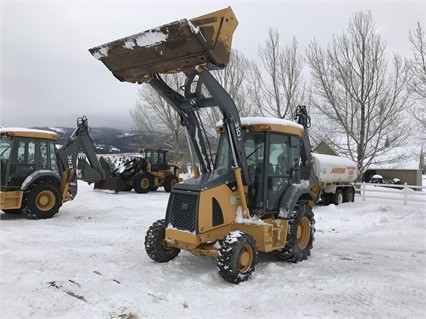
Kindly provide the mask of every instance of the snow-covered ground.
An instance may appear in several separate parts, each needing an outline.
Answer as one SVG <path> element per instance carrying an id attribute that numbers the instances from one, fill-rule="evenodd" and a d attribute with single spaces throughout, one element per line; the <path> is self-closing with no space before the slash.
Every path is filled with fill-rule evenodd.
<path id="1" fill-rule="evenodd" d="M 298 264 L 281 262 L 271 254 L 260 254 L 256 269 L 249 281 L 234 285 L 224 281 L 217 272 L 215 259 L 210 257 L 196 257 L 184 251 L 174 260 L 164 264 L 155 263 L 145 254 L 144 239 L 146 230 L 155 221 L 164 217 L 169 194 L 160 189 L 156 192 L 141 194 L 121 192 L 117 194 L 103 191 L 95 191 L 86 183 L 79 183 L 79 194 L 74 201 L 63 205 L 59 214 L 49 220 L 28 220 L 21 216 L 1 214 L 1 278 L 0 282 L 1 318 L 112 318 L 123 319 L 152 318 L 291 318 L 313 317 L 334 318 L 350 317 L 361 318 L 423 318 L 426 313 L 426 251 L 425 203 L 410 203 L 404 206 L 402 202 L 371 199 L 335 206 L 320 206 L 315 209 L 317 231 L 311 258 Z"/>

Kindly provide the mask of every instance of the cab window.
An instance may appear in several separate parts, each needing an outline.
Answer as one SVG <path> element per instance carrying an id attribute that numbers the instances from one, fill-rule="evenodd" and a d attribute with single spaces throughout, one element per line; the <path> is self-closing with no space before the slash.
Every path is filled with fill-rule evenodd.
<path id="1" fill-rule="evenodd" d="M 19 139 L 18 142 L 15 159 L 15 162 L 21 164 L 35 164 L 36 148 L 36 144 L 34 140 L 32 139 Z"/>
<path id="2" fill-rule="evenodd" d="M 6 162 L 9 158 L 11 153 L 12 140 L 10 137 L 6 136 L 2 136 L 0 140 L 0 159 L 2 160 L 6 160 Z"/>
<path id="3" fill-rule="evenodd" d="M 49 152 L 50 166 L 52 171 L 58 173 L 56 174 L 60 175 L 59 165 L 58 165 L 56 149 L 55 142 L 50 140 L 48 144 L 49 144 Z"/>
<path id="4" fill-rule="evenodd" d="M 230 169 L 232 165 L 232 156 L 230 153 L 230 148 L 228 138 L 226 134 L 221 134 L 218 149 L 216 156 L 215 167 L 215 169 L 222 169 L 220 168 Z"/>

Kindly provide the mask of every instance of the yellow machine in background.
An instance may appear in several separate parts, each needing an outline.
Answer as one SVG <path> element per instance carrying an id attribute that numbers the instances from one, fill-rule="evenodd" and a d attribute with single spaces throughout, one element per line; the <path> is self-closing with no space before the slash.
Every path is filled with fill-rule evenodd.
<path id="1" fill-rule="evenodd" d="M 83 117 L 77 120 L 77 127 L 66 143 L 61 148 L 56 149 L 55 144 L 59 137 L 56 133 L 48 131 L 28 129 L 6 128 L 0 128 L 0 160 L 1 176 L 0 209 L 9 214 L 22 213 L 40 219 L 50 218 L 58 212 L 63 202 L 74 199 L 77 193 L 77 168 L 81 168 L 82 180 L 89 182 L 96 182 L 105 178 L 105 172 L 100 165 L 95 152 L 93 143 L 89 135 L 89 130 L 87 118 Z M 87 157 L 83 160 L 80 156 L 82 151 Z"/>
<path id="2" fill-rule="evenodd" d="M 115 192 L 124 191 L 130 191 L 133 189 L 138 193 L 146 193 L 150 191 L 155 191 L 160 187 L 164 187 L 165 192 L 171 192 L 172 188 L 179 182 L 179 168 L 177 163 L 168 160 L 168 151 L 159 149 L 145 149 L 143 152 L 143 157 L 130 160 L 123 165 L 114 170 L 106 179 L 96 183 L 94 187 L 96 189 L 114 190 Z"/>

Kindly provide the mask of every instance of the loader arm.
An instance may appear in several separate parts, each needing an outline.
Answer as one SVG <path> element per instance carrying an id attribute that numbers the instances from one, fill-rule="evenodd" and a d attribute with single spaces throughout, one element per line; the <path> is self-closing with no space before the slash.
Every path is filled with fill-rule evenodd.
<path id="1" fill-rule="evenodd" d="M 204 132 L 203 126 L 197 114 L 198 109 L 209 107 L 219 107 L 222 113 L 225 132 L 228 138 L 232 152 L 234 168 L 241 168 L 243 185 L 248 185 L 249 179 L 245 159 L 240 120 L 237 109 L 232 99 L 226 91 L 210 73 L 212 69 L 224 68 L 229 61 L 231 50 L 232 37 L 238 23 L 232 9 L 228 7 L 190 20 L 184 19 L 177 21 L 89 49 L 90 53 L 107 67 L 118 80 L 133 83 L 148 83 L 171 105 L 180 116 L 182 125 L 185 126 L 199 160 L 202 172 L 208 172 L 213 169 L 212 160 L 207 148 L 208 142 Z M 182 94 L 171 88 L 161 79 L 160 74 L 172 73 L 183 72 L 187 77 Z M 202 94 L 203 87 L 209 92 L 209 97 Z"/>
<path id="2" fill-rule="evenodd" d="M 205 138 L 202 134 L 203 130 L 195 111 L 196 105 L 192 105 L 186 98 L 176 91 L 168 86 L 162 79 L 159 74 L 155 74 L 149 83 L 166 101 L 179 115 L 181 120 L 181 124 L 185 127 L 189 135 L 195 151 L 199 160 L 201 172 L 205 173 L 212 170 L 212 160 L 208 152 Z M 185 90 L 189 86 L 185 85 Z"/>
<path id="3" fill-rule="evenodd" d="M 152 80 L 149 83 L 175 110 L 179 115 L 181 119 L 181 123 L 187 130 L 200 163 L 202 173 L 204 173 L 212 170 L 212 160 L 206 147 L 207 143 L 205 136 L 203 133 L 204 129 L 202 123 L 197 115 L 197 111 L 202 108 L 213 107 L 218 107 L 222 112 L 225 131 L 228 137 L 234 160 L 234 166 L 241 168 L 242 174 L 243 184 L 247 186 L 249 180 L 242 137 L 240 118 L 236 107 L 232 99 L 226 91 L 212 75 L 208 69 L 204 66 L 197 75 L 188 76 L 184 88 L 184 95 L 182 95 L 168 86 L 161 78 L 159 74 L 154 75 Z M 206 96 L 201 93 L 203 85 L 212 96 Z M 193 83 L 195 83 L 195 92 L 190 89 L 194 87 Z"/>

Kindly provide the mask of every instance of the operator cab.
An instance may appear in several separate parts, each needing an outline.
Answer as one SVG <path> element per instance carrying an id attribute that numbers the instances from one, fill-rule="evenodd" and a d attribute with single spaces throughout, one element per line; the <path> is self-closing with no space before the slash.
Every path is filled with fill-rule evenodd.
<path id="1" fill-rule="evenodd" d="M 156 149 L 145 149 L 144 153 L 144 157 L 147 162 L 151 164 L 151 170 L 153 171 L 166 170 L 168 169 L 168 151 L 164 150 Z"/>
<path id="2" fill-rule="evenodd" d="M 252 214 L 277 212 L 282 206 L 280 202 L 283 195 L 289 186 L 300 183 L 300 157 L 299 142 L 300 138 L 303 134 L 303 128 L 299 125 L 290 121 L 264 118 L 258 123 L 250 124 L 250 118 L 241 118 L 244 134 L 244 147 L 247 165 L 249 173 L 249 206 Z M 221 134 L 216 158 L 215 169 L 224 169 L 231 170 L 233 165 L 232 156 L 227 135 Z"/>
<path id="3" fill-rule="evenodd" d="M 57 134 L 52 132 L 39 130 L 25 129 L 8 129 L 2 128 L 0 131 L 0 148 L 1 172 L 0 177 L 2 190 L 16 189 L 20 189 L 22 184 L 27 177 L 29 175 L 35 171 L 42 170 L 48 170 L 52 171 L 60 177 L 60 173 L 55 145 L 55 141 L 59 138 Z"/>

